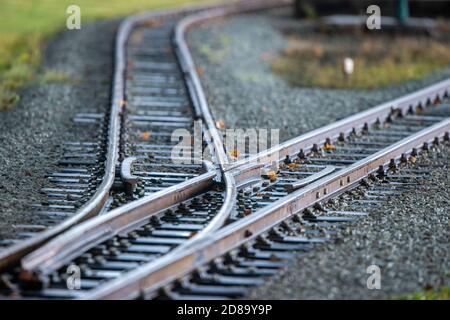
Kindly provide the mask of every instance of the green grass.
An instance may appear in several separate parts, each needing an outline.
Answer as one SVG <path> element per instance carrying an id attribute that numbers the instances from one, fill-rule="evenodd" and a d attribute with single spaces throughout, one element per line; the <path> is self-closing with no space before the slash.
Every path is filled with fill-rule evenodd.
<path id="1" fill-rule="evenodd" d="M 396 299 L 403 300 L 450 300 L 450 287 L 445 286 L 437 289 L 428 290 L 417 292 L 411 294 L 405 295 L 407 296 L 396 297 Z"/>
<path id="2" fill-rule="evenodd" d="M 307 39 L 296 37 L 290 37 L 288 46 L 279 56 L 272 60 L 271 65 L 274 72 L 280 75 L 293 85 L 298 86 L 311 87 L 371 89 L 390 85 L 414 79 L 419 79 L 450 64 L 450 43 L 425 37 L 399 36 L 395 37 L 389 36 L 375 37 L 354 35 L 353 37 L 327 36 L 320 35 L 311 39 Z M 346 56 L 353 59 L 355 67 L 352 76 L 345 77 L 342 71 L 342 62 Z"/>
<path id="3" fill-rule="evenodd" d="M 1 0 L 0 5 L 0 110 L 7 110 L 13 107 L 20 99 L 19 94 L 21 87 L 30 81 L 36 79 L 36 69 L 40 64 L 43 45 L 55 31 L 65 29 L 67 16 L 66 8 L 73 3 L 81 8 L 81 25 L 93 20 L 110 18 L 127 15 L 139 11 L 164 8 L 190 3 L 212 2 L 213 1 L 193 0 L 99 0 L 94 1 L 90 0 Z M 49 74 L 44 81 L 59 78 L 54 74 Z"/>

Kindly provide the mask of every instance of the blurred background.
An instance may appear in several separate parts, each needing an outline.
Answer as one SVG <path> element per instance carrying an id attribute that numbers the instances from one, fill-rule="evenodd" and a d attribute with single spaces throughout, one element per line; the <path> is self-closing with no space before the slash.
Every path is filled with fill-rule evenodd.
<path id="1" fill-rule="evenodd" d="M 93 20 L 120 17 L 135 12 L 146 10 L 165 8 L 183 4 L 207 2 L 199 0 L 100 0 L 93 1 L 81 0 L 0 0 L 0 111 L 12 108 L 20 98 L 17 90 L 35 77 L 35 70 L 41 60 L 42 49 L 48 39 L 56 32 L 65 28 L 68 15 L 66 11 L 68 6 L 74 4 L 80 7 L 82 23 L 86 23 Z"/>

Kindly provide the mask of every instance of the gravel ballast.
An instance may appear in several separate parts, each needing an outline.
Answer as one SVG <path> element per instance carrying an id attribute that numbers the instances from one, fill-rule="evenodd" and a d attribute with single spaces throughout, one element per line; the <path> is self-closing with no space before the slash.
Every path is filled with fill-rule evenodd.
<path id="1" fill-rule="evenodd" d="M 298 29 L 299 22 L 293 18 L 289 10 L 278 10 L 268 14 L 256 14 L 236 16 L 201 25 L 188 33 L 187 39 L 202 80 L 210 107 L 216 120 L 223 119 L 228 128 L 267 128 L 280 129 L 280 140 L 285 140 L 333 122 L 392 99 L 414 91 L 450 76 L 450 67 L 435 73 L 422 80 L 412 81 L 402 84 L 375 90 L 342 90 L 292 87 L 270 70 L 270 58 L 275 56 L 288 45 L 282 31 L 291 28 Z"/>
<path id="2" fill-rule="evenodd" d="M 77 113 L 103 113 L 108 110 L 110 98 L 110 89 L 113 64 L 113 43 L 118 21 L 104 21 L 83 25 L 81 30 L 64 31 L 57 34 L 46 48 L 41 73 L 51 70 L 64 76 L 61 82 L 47 82 L 37 81 L 23 90 L 19 104 L 12 111 L 0 113 L 0 239 L 12 236 L 14 231 L 13 226 L 17 224 L 38 223 L 37 218 L 31 214 L 30 206 L 45 200 L 45 196 L 39 192 L 42 187 L 52 187 L 45 177 L 46 173 L 51 172 L 61 158 L 63 150 L 62 143 L 66 141 L 79 141 L 92 140 L 92 127 L 75 125 L 72 120 Z"/>
<path id="3" fill-rule="evenodd" d="M 291 260 L 288 267 L 275 277 L 271 278 L 262 286 L 254 289 L 248 297 L 255 299 L 387 299 L 399 297 L 411 293 L 450 285 L 449 215 L 450 211 L 450 175 L 449 171 L 450 159 L 450 144 L 419 158 L 417 164 L 430 164 L 440 168 L 431 170 L 431 176 L 420 188 L 393 198 L 369 215 L 340 230 L 327 245 L 320 246 L 303 256 Z M 369 290 L 367 286 L 367 280 L 370 275 L 365 269 L 373 264 L 379 266 L 381 273 L 381 288 Z"/>

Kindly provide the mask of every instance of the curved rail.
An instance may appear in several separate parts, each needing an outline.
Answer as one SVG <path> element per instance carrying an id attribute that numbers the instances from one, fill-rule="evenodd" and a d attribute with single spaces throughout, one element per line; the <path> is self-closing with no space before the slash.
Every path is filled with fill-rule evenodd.
<path id="1" fill-rule="evenodd" d="M 189 241 L 202 237 L 208 233 L 221 227 L 233 208 L 236 198 L 236 191 L 234 177 L 228 174 L 224 174 L 224 165 L 229 163 L 222 140 L 216 127 L 211 113 L 191 55 L 185 39 L 186 26 L 190 25 L 191 18 L 189 17 L 182 20 L 177 25 L 175 29 L 175 35 L 174 42 L 177 54 L 180 64 L 185 76 L 185 80 L 192 100 L 194 105 L 197 117 L 201 118 L 206 123 L 207 133 L 213 143 L 207 143 L 211 153 L 215 158 L 212 163 L 217 166 L 216 170 L 221 173 L 221 178 L 225 186 L 225 199 L 221 209 L 207 227 L 202 230 Z M 223 11 L 220 8 L 215 10 Z"/>
<path id="2" fill-rule="evenodd" d="M 109 133 L 115 137 L 114 164 L 118 160 L 118 134 L 120 127 L 120 114 L 126 103 L 126 99 L 124 95 L 125 53 L 126 42 L 134 28 L 138 25 L 150 19 L 165 18 L 204 10 L 207 12 L 184 19 L 177 25 L 175 35 L 175 44 L 180 64 L 186 77 L 186 81 L 197 116 L 205 121 L 209 133 L 212 139 L 213 148 L 212 153 L 219 167 L 225 188 L 225 197 L 224 202 L 220 210 L 207 227 L 194 236 L 189 243 L 221 227 L 229 216 L 236 201 L 236 184 L 232 174 L 224 172 L 224 166 L 229 163 L 222 142 L 212 117 L 196 70 L 185 40 L 185 33 L 188 27 L 203 20 L 232 13 L 266 8 L 274 5 L 274 1 L 258 0 L 247 2 L 233 2 L 227 5 L 215 6 L 193 7 L 141 14 L 127 18 L 121 24 L 117 35 L 116 46 L 116 66 L 113 91 L 113 114 L 115 120 Z M 23 258 L 22 263 L 22 279 L 42 281 L 46 275 L 58 268 L 66 261 L 82 250 L 86 250 L 100 242 L 107 236 L 111 236 L 133 225 L 165 208 L 172 206 L 209 187 L 216 175 L 210 171 L 203 175 L 162 191 L 156 193 L 109 212 L 107 216 L 102 216 L 90 221 L 64 234 Z M 102 198 L 97 211 L 90 210 L 90 217 L 100 210 L 107 198 L 114 179 L 114 173 L 115 166 L 111 164 L 111 173 L 107 184 L 102 189 Z M 16 261 L 38 246 L 39 244 L 17 257 Z M 77 220 L 53 236 L 57 235 L 71 226 L 81 221 Z M 82 217 L 87 217 L 84 212 Z M 207 166 L 208 171 L 212 168 Z"/>
<path id="3" fill-rule="evenodd" d="M 138 24 L 151 19 L 164 18 L 211 7 L 198 7 L 164 10 L 136 15 L 127 18 L 121 23 L 116 37 L 115 52 L 115 68 L 112 92 L 112 100 L 111 123 L 109 132 L 110 136 L 110 142 L 113 146 L 107 157 L 108 164 L 107 179 L 94 197 L 95 209 L 91 203 L 83 207 L 77 215 L 71 218 L 62 225 L 57 226 L 52 233 L 39 235 L 40 239 L 33 242 L 33 246 L 25 242 L 19 244 L 18 248 L 13 247 L 5 252 L 0 253 L 0 270 L 5 266 L 15 263 L 22 258 L 23 274 L 25 278 L 32 278 L 38 273 L 44 275 L 51 271 L 53 266 L 58 267 L 64 258 L 69 257 L 82 247 L 90 245 L 84 243 L 83 233 L 79 234 L 77 230 L 85 232 L 108 221 L 115 221 L 116 215 L 128 214 L 128 210 L 140 210 L 151 204 L 153 200 L 163 198 L 167 205 L 175 204 L 178 197 L 178 193 L 186 188 L 184 183 L 178 186 L 162 191 L 113 211 L 112 219 L 107 219 L 103 216 L 93 222 L 62 236 L 62 239 L 58 238 L 28 255 L 24 256 L 48 240 L 55 237 L 70 227 L 99 212 L 107 199 L 115 177 L 115 169 L 118 158 L 120 123 L 120 115 L 126 103 L 124 78 L 126 67 L 126 43 L 132 31 Z M 193 185 L 192 194 L 197 190 L 196 181 L 204 179 L 205 175 L 192 180 Z M 104 234 L 100 233 L 92 236 L 91 241 L 95 245 L 95 239 L 100 240 Z M 40 266 L 43 263 L 39 270 L 34 270 L 36 266 Z M 208 171 L 213 168 L 207 167 Z M 75 245 L 74 241 L 80 244 Z M 209 179 L 211 174 L 207 174 Z"/>
<path id="4" fill-rule="evenodd" d="M 71 227 L 97 214 L 102 208 L 107 200 L 115 178 L 116 166 L 118 160 L 119 144 L 120 140 L 119 135 L 121 123 L 120 119 L 122 108 L 124 104 L 124 82 L 123 75 L 125 68 L 125 64 L 122 51 L 118 50 L 125 42 L 130 29 L 126 27 L 118 36 L 116 42 L 115 70 L 113 79 L 112 94 L 112 100 L 110 114 L 108 133 L 108 139 L 106 155 L 105 173 L 102 179 L 102 182 L 96 192 L 89 201 L 82 206 L 75 214 L 63 222 L 41 233 L 36 236 L 5 249 L 0 252 L 0 271 L 15 263 L 25 255 L 38 247 L 50 239 L 65 231 Z"/>
<path id="5" fill-rule="evenodd" d="M 32 238 L 23 241 L 17 244 L 0 251 L 0 271 L 16 263 L 23 257 L 49 240 L 57 236 L 72 227 L 99 213 L 107 201 L 109 194 L 114 182 L 116 171 L 116 167 L 119 157 L 119 145 L 120 141 L 119 136 L 121 123 L 120 118 L 126 101 L 125 97 L 124 76 L 126 65 L 125 53 L 123 49 L 128 38 L 135 25 L 141 21 L 183 13 L 188 13 L 197 11 L 202 9 L 215 8 L 215 5 L 203 6 L 198 5 L 188 7 L 164 10 L 136 15 L 128 18 L 123 21 L 117 34 L 115 46 L 115 67 L 112 90 L 112 97 L 109 126 L 108 131 L 108 138 L 105 171 L 101 184 L 91 199 L 86 203 L 72 216 L 63 222 L 43 232 Z"/>
<path id="6" fill-rule="evenodd" d="M 124 87 L 124 76 L 126 65 L 124 46 L 131 32 L 136 25 L 142 21 L 195 12 L 200 10 L 213 9 L 218 7 L 218 5 L 202 5 L 186 6 L 179 8 L 168 9 L 135 15 L 125 19 L 121 24 L 116 37 L 115 50 L 115 70 L 113 79 L 112 96 L 108 134 L 107 153 L 106 157 L 105 172 L 101 184 L 91 199 L 86 203 L 72 216 L 63 222 L 43 232 L 32 238 L 23 241 L 17 244 L 0 251 L 0 271 L 16 263 L 23 257 L 46 242 L 83 221 L 99 213 L 104 206 L 107 200 L 115 178 L 116 170 L 116 165 L 119 158 L 120 128 L 121 124 L 120 117 L 126 102 Z"/>
<path id="7" fill-rule="evenodd" d="M 220 211 L 209 225 L 195 236 L 189 243 L 203 237 L 219 228 L 225 223 L 226 219 L 230 216 L 236 202 L 236 182 L 233 174 L 224 172 L 229 164 L 228 157 L 220 134 L 213 119 L 198 73 L 186 40 L 186 34 L 190 28 L 194 26 L 209 20 L 230 15 L 267 9 L 292 4 L 291 0 L 274 1 L 272 0 L 252 0 L 250 1 L 243 1 L 234 5 L 225 6 L 210 10 L 186 17 L 177 24 L 175 31 L 175 43 L 181 66 L 186 76 L 186 80 L 188 88 L 195 103 L 197 113 L 205 121 L 212 143 L 213 153 L 217 158 L 215 162 L 218 166 L 222 175 L 222 179 L 226 187 L 225 193 L 226 195 L 224 203 Z M 183 244 L 179 249 L 184 248 Z"/>
<path id="8" fill-rule="evenodd" d="M 302 189 L 296 191 L 292 194 L 255 214 L 243 219 L 216 232 L 205 234 L 202 238 L 192 241 L 161 258 L 103 286 L 83 297 L 87 299 L 104 298 L 133 298 L 140 294 L 149 295 L 155 290 L 192 271 L 203 264 L 240 245 L 249 239 L 263 232 L 286 217 L 302 210 L 308 206 L 354 186 L 364 177 L 389 161 L 409 152 L 413 148 L 436 137 L 442 135 L 449 130 L 449 120 L 434 126 L 379 152 L 367 159 L 358 162 L 346 169 L 321 178 Z M 288 155 L 296 154 L 300 149 L 309 150 L 315 144 L 324 142 L 327 138 L 334 139 L 342 135 L 389 117 L 393 111 L 404 113 L 413 108 L 426 105 L 430 102 L 448 95 L 450 87 L 450 78 L 425 89 L 378 106 L 367 111 L 306 134 L 263 152 L 251 158 L 229 165 L 225 165 L 223 169 L 226 175 L 232 173 L 235 180 L 244 183 L 258 174 L 261 166 L 274 160 L 281 161 Z M 183 27 L 187 28 L 215 16 L 221 16 L 226 13 L 217 9 L 216 13 L 200 14 L 195 17 L 187 18 Z"/>

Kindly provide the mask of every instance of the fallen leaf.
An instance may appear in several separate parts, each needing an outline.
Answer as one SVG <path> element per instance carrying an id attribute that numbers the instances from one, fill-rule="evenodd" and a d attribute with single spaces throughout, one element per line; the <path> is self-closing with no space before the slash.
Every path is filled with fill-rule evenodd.
<path id="1" fill-rule="evenodd" d="M 139 135 L 139 136 L 141 140 L 145 140 L 145 141 L 149 140 L 151 136 L 151 132 L 147 131 L 143 131 L 145 132 L 141 132 Z"/>
<path id="2" fill-rule="evenodd" d="M 220 119 L 217 121 L 216 122 L 216 127 L 219 129 L 225 129 L 226 127 L 224 120 Z"/>
<path id="3" fill-rule="evenodd" d="M 198 75 L 203 75 L 204 73 L 204 68 L 200 67 L 196 67 L 196 72 L 197 70 Z"/>
<path id="4" fill-rule="evenodd" d="M 275 171 L 271 170 L 269 170 L 267 174 L 268 177 L 271 182 L 275 181 L 277 179 L 277 175 Z"/>
<path id="5" fill-rule="evenodd" d="M 235 149 L 231 150 L 230 153 L 231 157 L 235 158 L 235 159 L 239 157 L 240 153 L 239 150 Z"/>
<path id="6" fill-rule="evenodd" d="M 330 151 L 331 150 L 335 150 L 336 148 L 333 144 L 329 143 L 325 143 L 323 147 L 321 148 L 324 150 Z"/>

